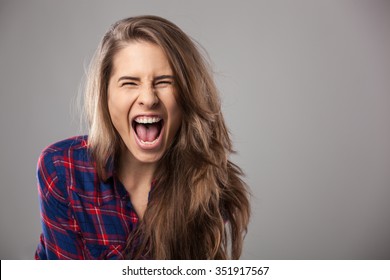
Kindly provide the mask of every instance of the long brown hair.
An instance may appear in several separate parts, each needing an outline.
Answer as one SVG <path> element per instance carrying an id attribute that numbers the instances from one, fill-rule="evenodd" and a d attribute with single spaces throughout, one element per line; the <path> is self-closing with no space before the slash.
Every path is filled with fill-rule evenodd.
<path id="1" fill-rule="evenodd" d="M 230 137 L 222 115 L 219 97 L 210 69 L 194 42 L 179 28 L 168 20 L 155 16 L 140 16 L 121 20 L 114 24 L 104 36 L 91 64 L 86 90 L 86 111 L 90 126 L 89 141 L 89 149 L 96 162 L 97 172 L 102 181 L 106 179 L 105 167 L 109 158 L 117 160 L 123 144 L 110 119 L 107 103 L 107 88 L 112 69 L 113 56 L 129 42 L 134 40 L 150 42 L 162 48 L 167 56 L 173 70 L 178 94 L 178 101 L 184 112 L 181 127 L 172 144 L 160 161 L 155 176 L 155 185 L 150 194 L 147 209 L 136 231 L 129 236 L 127 251 L 128 258 L 136 259 L 145 257 L 159 259 L 238 259 L 241 255 L 244 236 L 246 232 L 250 214 L 248 188 L 241 178 L 243 174 L 240 168 L 229 160 L 229 155 L 233 152 Z"/>

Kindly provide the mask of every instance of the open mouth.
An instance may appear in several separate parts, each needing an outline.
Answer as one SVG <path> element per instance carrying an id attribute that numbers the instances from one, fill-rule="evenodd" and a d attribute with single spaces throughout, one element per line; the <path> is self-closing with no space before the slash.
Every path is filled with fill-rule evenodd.
<path id="1" fill-rule="evenodd" d="M 138 116 L 133 120 L 132 125 L 134 129 L 135 133 L 142 144 L 149 145 L 153 145 L 158 140 L 162 130 L 164 123 L 163 119 L 161 117 L 151 116 Z"/>

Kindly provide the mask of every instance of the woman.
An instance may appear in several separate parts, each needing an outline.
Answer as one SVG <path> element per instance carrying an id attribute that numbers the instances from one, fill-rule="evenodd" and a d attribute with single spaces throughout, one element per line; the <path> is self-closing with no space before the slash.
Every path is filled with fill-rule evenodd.
<path id="1" fill-rule="evenodd" d="M 117 21 L 105 35 L 93 59 L 87 78 L 85 105 L 90 128 L 89 135 L 71 138 L 52 145 L 43 151 L 38 163 L 38 178 L 43 232 L 35 257 L 42 259 L 239 259 L 242 250 L 243 238 L 246 231 L 250 213 L 247 187 L 240 177 L 242 173 L 238 167 L 229 161 L 228 157 L 233 148 L 222 115 L 217 90 L 209 70 L 194 43 L 174 24 L 162 18 L 154 16 L 140 16 Z"/>

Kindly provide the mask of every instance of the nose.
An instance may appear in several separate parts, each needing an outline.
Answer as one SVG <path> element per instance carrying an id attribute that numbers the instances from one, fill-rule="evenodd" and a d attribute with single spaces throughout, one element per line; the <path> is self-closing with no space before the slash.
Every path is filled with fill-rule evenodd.
<path id="1" fill-rule="evenodd" d="M 158 104 L 159 100 L 154 88 L 151 86 L 146 86 L 141 89 L 140 88 L 140 93 L 138 97 L 138 104 L 147 108 L 152 108 L 156 106 Z"/>

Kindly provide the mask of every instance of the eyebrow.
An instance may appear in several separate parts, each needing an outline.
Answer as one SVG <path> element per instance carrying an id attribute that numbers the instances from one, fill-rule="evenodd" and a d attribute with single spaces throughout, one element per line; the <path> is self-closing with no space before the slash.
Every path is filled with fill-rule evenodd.
<path id="1" fill-rule="evenodd" d="M 122 80 L 131 80 L 138 81 L 142 80 L 138 77 L 127 76 L 123 76 L 119 78 L 118 81 L 118 82 Z"/>
<path id="2" fill-rule="evenodd" d="M 156 81 L 164 79 L 174 79 L 174 76 L 170 75 L 160 75 L 162 76 L 158 76 L 154 78 L 154 81 Z"/>
<path id="3" fill-rule="evenodd" d="M 136 81 L 140 81 L 142 80 L 138 77 L 128 76 L 123 76 L 119 78 L 118 81 L 119 82 L 123 80 L 131 80 Z M 174 76 L 170 75 L 160 75 L 162 76 L 158 76 L 153 79 L 153 81 L 156 81 L 164 79 L 174 79 Z"/>

